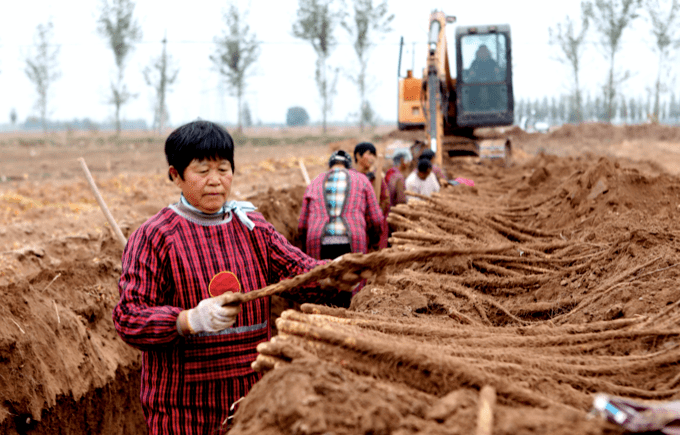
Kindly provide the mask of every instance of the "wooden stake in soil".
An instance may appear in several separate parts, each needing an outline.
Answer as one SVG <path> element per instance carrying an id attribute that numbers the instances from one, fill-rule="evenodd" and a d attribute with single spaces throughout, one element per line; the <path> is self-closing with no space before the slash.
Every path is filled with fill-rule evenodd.
<path id="1" fill-rule="evenodd" d="M 496 394 L 495 390 L 492 386 L 486 385 L 481 389 L 479 399 L 479 409 L 476 432 L 476 435 L 492 435 L 493 431 L 493 411 L 496 400 Z"/>
<path id="2" fill-rule="evenodd" d="M 383 168 L 383 153 L 381 149 L 378 153 L 375 164 L 375 178 L 373 182 L 373 186 L 377 201 L 380 206 L 380 201 L 381 187 L 383 176 L 382 170 Z"/>
<path id="3" fill-rule="evenodd" d="M 84 172 L 91 189 L 101 209 L 114 232 L 115 235 L 124 247 L 128 242 L 111 214 L 100 193 L 83 157 L 78 159 Z"/>
<path id="4" fill-rule="evenodd" d="M 311 181 L 303 161 L 302 158 L 299 158 L 298 161 L 300 168 L 302 174 L 306 185 L 309 185 Z"/>
<path id="5" fill-rule="evenodd" d="M 60 317 L 58 312 L 58 308 L 56 304 L 56 301 L 53 300 L 53 302 L 55 309 L 56 314 L 58 322 L 59 325 L 60 323 Z"/>
<path id="6" fill-rule="evenodd" d="M 42 291 L 43 292 L 49 288 L 61 275 L 61 273 L 58 273 Z"/>
<path id="7" fill-rule="evenodd" d="M 25 332 L 21 326 L 16 321 L 12 319 L 10 319 L 19 329 L 22 333 L 23 334 L 25 334 Z"/>

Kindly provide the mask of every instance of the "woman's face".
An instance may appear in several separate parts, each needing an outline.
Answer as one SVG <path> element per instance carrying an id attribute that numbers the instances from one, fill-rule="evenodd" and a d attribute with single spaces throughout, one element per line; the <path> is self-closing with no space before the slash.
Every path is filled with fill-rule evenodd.
<path id="1" fill-rule="evenodd" d="M 367 151 L 362 155 L 357 157 L 357 170 L 360 172 L 365 173 L 369 171 L 373 165 L 376 159 L 375 155 L 368 151 Z"/>
<path id="2" fill-rule="evenodd" d="M 208 159 L 200 160 L 194 159 L 187 167 L 184 172 L 184 179 L 180 177 L 177 171 L 174 167 L 170 167 L 170 173 L 173 178 L 174 183 L 181 189 L 184 196 L 188 201 L 192 205 L 202 212 L 211 214 L 219 211 L 225 203 L 229 197 L 233 178 L 233 173 L 231 165 L 229 161 L 225 159 L 212 160 Z"/>

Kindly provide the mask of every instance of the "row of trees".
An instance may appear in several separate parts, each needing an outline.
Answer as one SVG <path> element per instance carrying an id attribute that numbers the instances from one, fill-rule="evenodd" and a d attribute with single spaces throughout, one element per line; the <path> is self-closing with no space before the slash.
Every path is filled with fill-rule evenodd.
<path id="1" fill-rule="evenodd" d="M 310 43 L 317 55 L 315 78 L 321 102 L 322 125 L 325 133 L 340 68 L 330 65 L 329 58 L 337 44 L 336 29 L 341 26 L 351 38 L 358 62 L 357 71 L 343 71 L 357 84 L 359 96 L 358 120 L 361 129 L 375 117 L 367 98 L 371 85 L 367 70 L 370 53 L 380 35 L 390 31 L 390 24 L 394 17 L 388 10 L 387 0 L 352 0 L 349 9 L 346 3 L 329 0 L 299 0 L 296 21 L 292 23 L 291 35 Z M 247 22 L 247 12 L 241 11 L 235 3 L 230 3 L 224 13 L 224 27 L 220 36 L 214 37 L 215 51 L 209 58 L 237 101 L 238 127 L 241 131 L 244 120 L 250 122 L 250 112 L 245 110 L 243 99 L 251 69 L 260 54 L 260 44 Z M 110 80 L 110 95 L 108 103 L 114 106 L 116 131 L 121 129 L 121 108 L 137 96 L 126 86 L 125 73 L 126 63 L 135 46 L 142 39 L 142 29 L 134 14 L 135 0 L 100 0 L 100 12 L 97 22 L 97 31 L 113 52 L 116 69 Z M 61 75 L 58 62 L 59 46 L 52 43 L 54 27 L 52 21 L 37 26 L 33 50 L 26 57 L 26 74 L 35 87 L 38 97 L 35 105 L 44 130 L 46 130 L 49 107 L 49 90 Z M 165 98 L 177 78 L 179 71 L 173 58 L 167 51 L 167 38 L 163 38 L 161 54 L 143 69 L 144 81 L 155 90 L 154 128 L 160 131 L 167 124 L 169 116 Z"/>
<path id="2" fill-rule="evenodd" d="M 344 10 L 345 3 L 331 0 L 298 0 L 297 21 L 293 23 L 292 32 L 295 37 L 310 42 L 317 56 L 315 78 L 322 104 L 322 121 L 323 131 L 326 132 L 327 117 L 331 110 L 333 97 L 336 93 L 337 80 L 340 69 L 329 64 L 330 55 L 337 46 L 336 29 L 339 25 L 346 30 L 352 42 L 354 51 L 357 57 L 358 71 L 345 71 L 351 80 L 357 84 L 359 93 L 359 104 L 358 117 L 360 130 L 363 131 L 365 123 L 373 121 L 374 113 L 367 99 L 367 94 L 371 86 L 367 71 L 370 54 L 380 36 L 390 31 L 394 15 L 389 13 L 387 0 L 374 4 L 373 0 L 353 0 L 349 11 Z"/>
<path id="3" fill-rule="evenodd" d="M 630 101 L 622 97 L 621 87 L 631 76 L 630 72 L 617 67 L 616 60 L 622 49 L 621 37 L 634 21 L 644 17 L 649 23 L 654 43 L 652 47 L 658 55 L 658 73 L 654 84 L 649 90 L 652 100 L 650 111 L 655 119 L 662 117 L 663 97 L 669 93 L 672 82 L 667 74 L 680 46 L 680 0 L 584 0 L 581 4 L 581 16 L 577 21 L 569 17 L 550 29 L 550 42 L 559 48 L 560 60 L 569 66 L 573 74 L 571 97 L 566 101 L 567 121 L 578 122 L 587 119 L 579 75 L 587 38 L 595 31 L 598 47 L 606 56 L 609 65 L 600 96 L 593 98 L 592 105 L 603 107 L 595 111 L 603 121 L 611 121 Z M 358 86 L 358 110 L 356 114 L 360 128 L 373 121 L 375 116 L 367 97 L 373 85 L 368 73 L 368 62 L 371 52 L 384 34 L 390 31 L 394 15 L 389 13 L 387 0 L 298 0 L 297 16 L 291 27 L 291 35 L 310 43 L 316 55 L 315 78 L 321 105 L 322 124 L 325 132 L 339 74 L 344 73 Z M 220 35 L 214 38 L 215 49 L 209 58 L 237 101 L 238 129 L 251 117 L 243 100 L 251 69 L 260 56 L 260 42 L 248 24 L 246 12 L 241 11 L 235 3 L 230 3 L 224 13 L 224 26 Z M 134 15 L 135 0 L 100 0 L 100 14 L 97 21 L 97 31 L 113 52 L 116 69 L 110 79 L 110 95 L 108 103 L 114 106 L 116 130 L 120 131 L 120 108 L 137 96 L 126 87 L 125 70 L 128 57 L 142 37 L 141 27 Z M 59 47 L 52 43 L 54 26 L 49 23 L 37 25 L 33 50 L 26 58 L 26 75 L 35 86 L 37 97 L 35 106 L 45 129 L 49 108 L 49 89 L 61 76 L 58 59 Z M 154 127 L 160 131 L 167 124 L 169 116 L 165 98 L 178 76 L 179 70 L 167 49 L 167 39 L 163 38 L 161 52 L 143 71 L 144 81 L 155 90 Z M 331 64 L 331 55 L 338 44 L 338 28 L 343 29 L 350 38 L 357 60 L 355 69 L 349 72 Z"/>
<path id="4" fill-rule="evenodd" d="M 651 94 L 647 98 L 637 97 L 626 98 L 622 95 L 615 101 L 611 118 L 609 110 L 600 94 L 593 98 L 589 93 L 585 98 L 581 108 L 582 121 L 589 121 L 632 123 L 648 122 L 653 120 L 669 124 L 680 124 L 680 95 L 672 93 L 669 99 L 661 100 L 657 105 Z M 515 115 L 516 123 L 521 125 L 523 119 L 528 122 L 545 121 L 549 124 L 554 125 L 571 122 L 573 102 L 573 96 L 563 95 L 564 96 L 531 100 L 527 99 L 519 99 L 515 105 Z M 653 113 L 656 107 L 658 111 L 658 115 L 655 119 Z"/>
<path id="5" fill-rule="evenodd" d="M 619 110 L 625 106 L 625 99 L 621 94 L 622 85 L 631 77 L 630 71 L 622 69 L 615 63 L 622 49 L 622 36 L 638 18 L 649 21 L 653 43 L 651 47 L 655 51 L 658 60 L 656 80 L 650 91 L 652 96 L 651 113 L 654 119 L 660 119 L 662 107 L 662 97 L 671 90 L 672 78 L 668 75 L 680 45 L 680 0 L 583 0 L 581 4 L 581 16 L 579 20 L 575 20 L 570 17 L 550 29 L 550 42 L 559 48 L 560 55 L 559 59 L 570 67 L 573 77 L 572 91 L 567 118 L 568 122 L 579 122 L 584 120 L 584 108 L 579 74 L 588 36 L 594 31 L 597 37 L 597 46 L 607 59 L 608 67 L 601 95 L 602 108 L 599 116 L 603 116 L 603 121 L 612 121 Z"/>
<path id="6" fill-rule="evenodd" d="M 142 33 L 140 24 L 134 17 L 135 3 L 131 0 L 101 0 L 99 16 L 97 20 L 97 32 L 106 42 L 113 52 L 116 69 L 110 81 L 110 95 L 108 103 L 113 105 L 115 110 L 114 122 L 117 134 L 121 129 L 121 107 L 137 96 L 128 89 L 125 80 L 125 67 L 130 54 L 134 48 L 134 44 L 141 41 Z M 43 130 L 46 131 L 48 126 L 49 92 L 52 86 L 61 76 L 58 58 L 59 46 L 52 43 L 54 35 L 54 24 L 50 21 L 45 24 L 39 24 L 36 29 L 33 49 L 26 57 L 25 73 L 36 89 L 37 97 L 35 104 Z M 171 66 L 172 61 L 166 50 L 167 39 L 163 39 L 162 53 L 150 63 L 143 71 L 145 82 L 156 90 L 156 102 L 154 110 L 154 128 L 161 130 L 167 122 L 168 113 L 165 101 L 166 94 L 177 77 L 178 69 Z M 13 109 L 11 116 L 13 124 L 16 118 L 16 113 Z"/>
<path id="7" fill-rule="evenodd" d="M 362 132 L 365 124 L 373 121 L 375 117 L 367 98 L 371 85 L 367 69 L 370 54 L 379 39 L 389 31 L 394 15 L 389 13 L 387 0 L 352 0 L 348 9 L 347 3 L 330 0 L 298 0 L 297 18 L 292 24 L 291 32 L 293 36 L 310 43 L 317 57 L 315 65 L 315 80 L 321 101 L 321 113 L 323 132 L 327 130 L 327 118 L 331 110 L 340 68 L 329 64 L 330 55 L 337 46 L 337 27 L 342 27 L 351 39 L 358 64 L 357 71 L 344 71 L 353 82 L 357 84 L 359 97 L 358 123 Z M 218 48 L 211 59 L 231 88 L 237 99 L 238 129 L 241 130 L 243 108 L 242 101 L 247 82 L 249 69 L 256 61 L 260 53 L 259 42 L 247 23 L 246 14 L 241 12 L 236 5 L 231 4 L 225 16 L 226 27 L 222 35 L 214 39 Z M 290 112 L 287 116 L 287 122 L 290 123 Z"/>

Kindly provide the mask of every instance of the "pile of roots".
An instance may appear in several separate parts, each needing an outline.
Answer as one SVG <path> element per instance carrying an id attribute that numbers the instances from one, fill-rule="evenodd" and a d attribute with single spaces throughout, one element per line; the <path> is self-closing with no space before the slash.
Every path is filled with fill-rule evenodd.
<path id="1" fill-rule="evenodd" d="M 312 305 L 302 305 L 303 314 L 289 309 L 277 322 L 279 335 L 258 349 L 261 353 L 256 364 L 257 370 L 279 372 L 279 376 L 301 371 L 312 377 L 305 382 L 296 377 L 297 389 L 310 384 L 311 390 L 295 396 L 287 385 L 292 379 L 280 378 L 276 393 L 288 398 L 297 418 L 281 418 L 277 408 L 263 407 L 273 389 L 254 390 L 242 405 L 245 410 L 234 429 L 235 433 L 265 433 L 268 427 L 280 433 L 355 433 L 359 426 L 362 433 L 384 433 L 411 428 L 409 433 L 432 433 L 433 426 L 443 425 L 439 430 L 444 433 L 454 420 L 462 434 L 475 426 L 476 418 L 461 424 L 458 415 L 461 397 L 476 399 L 476 391 L 490 388 L 501 407 L 525 414 L 526 419 L 503 422 L 514 429 L 509 433 L 520 433 L 534 426 L 534 418 L 553 412 L 556 424 L 573 430 L 572 419 L 585 426 L 600 427 L 604 422 L 586 419 L 593 393 L 604 392 L 621 396 L 660 400 L 672 398 L 680 392 L 676 364 L 679 358 L 677 319 L 668 313 L 653 319 L 623 319 L 582 325 L 511 327 L 436 327 L 415 319 L 401 320 Z M 399 392 L 402 410 L 393 402 L 381 416 L 372 416 L 370 427 L 362 427 L 366 408 L 357 408 L 351 393 L 345 391 L 347 404 L 332 400 L 326 387 L 316 387 L 317 370 L 336 372 L 337 390 L 354 390 L 357 383 L 373 382 L 382 388 L 363 390 L 367 396 L 381 396 L 390 388 Z M 347 420 L 330 424 L 339 413 Z M 556 427 L 544 433 L 559 433 Z M 250 401 L 261 402 L 256 406 L 249 406 Z"/>
<path id="2" fill-rule="evenodd" d="M 610 161 L 563 163 L 577 167 L 544 167 L 540 157 L 500 178 L 494 168 L 471 167 L 468 177 L 488 177 L 482 187 L 451 186 L 430 198 L 423 197 L 392 209 L 388 220 L 392 228 L 391 249 L 345 258 L 347 269 L 359 274 L 369 269 L 375 273 L 347 310 L 306 303 L 300 311 L 286 310 L 276 322 L 278 336 L 260 346 L 255 368 L 267 374 L 241 403 L 231 433 L 467 433 L 521 434 L 538 433 L 623 433 L 619 428 L 589 414 L 595 392 L 644 400 L 672 400 L 680 397 L 680 376 L 677 371 L 680 354 L 680 292 L 675 289 L 680 269 L 678 230 L 672 215 L 651 227 L 639 215 L 634 196 L 651 200 L 665 194 L 652 180 L 644 181 Z M 570 225 L 554 228 L 540 223 L 562 203 L 562 214 L 579 213 Z M 536 187 L 519 201 L 509 199 L 508 189 L 522 190 L 526 186 Z M 580 201 L 568 200 L 569 193 L 579 191 Z"/>

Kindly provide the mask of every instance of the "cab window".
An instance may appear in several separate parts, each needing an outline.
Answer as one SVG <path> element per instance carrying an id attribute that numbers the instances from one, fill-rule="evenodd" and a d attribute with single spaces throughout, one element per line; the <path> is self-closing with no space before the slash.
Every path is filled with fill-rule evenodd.
<path id="1" fill-rule="evenodd" d="M 462 77 L 464 83 L 491 83 L 505 81 L 507 66 L 507 58 L 506 53 L 507 41 L 505 34 L 492 33 L 490 34 L 471 34 L 461 37 Z"/>

